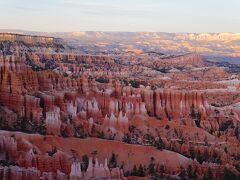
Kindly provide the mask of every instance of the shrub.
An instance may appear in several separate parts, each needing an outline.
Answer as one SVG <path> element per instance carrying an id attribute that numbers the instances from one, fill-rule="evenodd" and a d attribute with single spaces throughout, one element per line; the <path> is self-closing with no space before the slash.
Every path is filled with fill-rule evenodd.
<path id="1" fill-rule="evenodd" d="M 109 83 L 109 79 L 101 77 L 100 77 L 96 79 L 97 82 L 102 83 Z"/>
<path id="2" fill-rule="evenodd" d="M 170 128 L 171 127 L 167 124 L 165 127 L 166 130 L 169 130 Z"/>
<path id="3" fill-rule="evenodd" d="M 136 80 L 131 80 L 128 82 L 132 85 L 131 86 L 135 88 L 139 88 L 140 86 L 140 82 Z"/>

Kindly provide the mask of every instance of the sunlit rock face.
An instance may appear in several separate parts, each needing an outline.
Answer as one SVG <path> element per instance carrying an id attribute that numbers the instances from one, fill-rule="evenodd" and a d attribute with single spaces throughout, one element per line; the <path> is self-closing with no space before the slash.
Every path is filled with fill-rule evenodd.
<path id="1" fill-rule="evenodd" d="M 73 179 L 82 178 L 81 165 L 80 163 L 76 162 L 74 162 L 71 166 L 70 180 L 71 179 Z"/>
<path id="2" fill-rule="evenodd" d="M 155 104 L 156 110 L 156 115 L 161 118 L 174 119 L 176 120 L 184 117 L 188 117 L 189 116 L 191 112 L 191 108 L 195 108 L 199 110 L 202 115 L 202 119 L 206 119 L 206 108 L 207 104 L 204 99 L 203 94 L 196 92 L 173 91 L 171 90 L 160 90 L 156 91 L 156 106 Z"/>
<path id="3" fill-rule="evenodd" d="M 50 134 L 56 135 L 60 135 L 61 120 L 60 119 L 60 108 L 56 107 L 55 106 L 54 111 L 46 112 L 46 121 L 47 133 Z"/>
<path id="4" fill-rule="evenodd" d="M 1 54 L 0 60 L 1 58 L 0 71 L 1 71 L 0 96 L 1 104 L 2 104 L 12 109 L 22 116 L 30 117 L 31 113 L 34 118 L 38 120 L 41 115 L 41 110 L 39 107 L 39 100 L 33 97 L 31 97 L 26 93 L 28 92 L 30 93 L 38 89 L 38 83 L 36 74 L 28 67 L 26 67 L 22 61 L 24 61 L 24 57 L 20 56 L 2 56 Z M 30 109 L 35 107 L 39 109 Z"/>
<path id="5" fill-rule="evenodd" d="M 15 41 L 23 42 L 29 44 L 41 43 L 45 44 L 49 43 L 53 43 L 55 39 L 51 37 L 46 37 L 28 36 L 17 34 L 5 33 L 1 33 L 0 36 L 0 41 L 6 41 L 17 42 Z"/>
<path id="6" fill-rule="evenodd" d="M 210 168 L 215 179 L 219 179 L 225 173 L 224 168 L 232 171 L 235 175 L 239 175 L 238 159 L 239 151 L 240 117 L 239 73 L 237 65 L 233 67 L 227 64 L 219 65 L 205 61 L 199 54 L 167 55 L 159 55 L 153 53 L 131 54 L 131 53 L 100 55 L 93 54 L 83 55 L 74 51 L 68 52 L 65 45 L 56 47 L 53 43 L 60 43 L 53 39 L 41 37 L 37 38 L 22 37 L 9 35 L 4 36 L 0 34 L 0 68 L 0 177 L 16 177 L 16 179 L 77 179 L 81 178 L 123 179 L 127 176 L 139 178 L 141 175 L 145 178 L 152 177 L 159 179 L 161 174 L 166 178 L 179 176 L 183 170 L 187 171 L 189 164 L 198 177 L 203 178 Z"/>
<path id="7" fill-rule="evenodd" d="M 172 57 L 163 58 L 160 60 L 155 60 L 153 63 L 158 67 L 183 67 L 187 68 L 198 67 L 203 67 L 207 65 L 207 62 L 203 60 L 203 58 L 198 54 L 187 54 L 185 55 L 174 56 Z M 149 63 L 150 65 L 150 62 L 144 62 L 147 64 Z"/>
<path id="8" fill-rule="evenodd" d="M 106 159 L 104 160 L 104 164 L 98 161 L 98 158 L 94 159 L 94 165 L 93 162 L 93 158 L 91 157 L 89 158 L 88 167 L 86 171 L 87 172 L 82 172 L 81 167 L 81 163 L 79 162 L 73 162 L 71 168 L 70 179 L 72 179 L 72 180 L 81 178 L 86 179 L 96 178 L 109 179 L 125 179 L 120 169 L 118 168 L 113 168 L 110 170 L 108 166 L 108 160 Z"/>
<path id="9" fill-rule="evenodd" d="M 77 113 L 77 107 L 74 106 L 72 102 L 70 103 L 68 103 L 67 106 L 67 110 L 70 116 L 71 115 L 73 117 L 75 117 Z"/>
<path id="10" fill-rule="evenodd" d="M 109 118 L 108 115 L 105 116 L 103 124 L 105 128 L 106 127 L 117 129 L 122 131 L 123 132 L 127 132 L 128 130 L 129 125 L 129 121 L 127 115 L 123 115 L 122 111 L 121 110 L 119 114 L 117 118 L 112 112 Z"/>

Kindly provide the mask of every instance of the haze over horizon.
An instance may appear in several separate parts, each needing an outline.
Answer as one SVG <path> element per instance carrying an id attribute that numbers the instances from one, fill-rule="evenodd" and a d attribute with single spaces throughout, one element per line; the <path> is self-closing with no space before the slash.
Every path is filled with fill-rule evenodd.
<path id="1" fill-rule="evenodd" d="M 171 0 L 173 1 L 161 0 L 157 1 L 151 0 L 133 0 L 129 1 L 125 0 L 104 0 L 100 2 L 97 0 L 82 1 L 84 0 L 50 0 L 36 1 L 24 0 L 20 2 L 16 0 L 10 0 L 8 1 L 0 1 L 0 17 L 1 29 L 18 29 L 30 31 L 49 32 L 69 32 L 90 31 L 125 32 L 175 32 L 198 33 L 210 33 L 231 32 L 235 33 L 240 32 L 240 1 L 236 0 L 224 1 L 226 0 L 213 0 L 210 2 L 206 0 L 201 1 L 191 0 Z"/>
<path id="2" fill-rule="evenodd" d="M 107 33 L 158 33 L 175 34 L 238 34 L 236 35 L 240 34 L 240 32 L 229 32 L 225 31 L 219 32 L 175 32 L 157 31 L 109 31 L 95 30 L 90 30 L 72 31 L 42 31 L 27 29 L 0 29 L 0 32 L 5 33 L 16 33 L 20 32 L 21 33 L 25 33 L 26 31 L 26 35 L 32 35 L 32 33 L 40 36 L 44 34 L 50 34 L 50 36 L 55 33 L 63 34 L 66 33 L 70 34 L 71 33 L 80 33 L 90 32 L 100 33 L 98 32 Z"/>

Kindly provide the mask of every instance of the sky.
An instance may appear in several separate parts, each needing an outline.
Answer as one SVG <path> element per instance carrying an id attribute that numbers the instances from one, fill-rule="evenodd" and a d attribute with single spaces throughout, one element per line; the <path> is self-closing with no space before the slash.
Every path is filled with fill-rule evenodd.
<path id="1" fill-rule="evenodd" d="M 139 32 L 194 32 L 198 33 L 203 32 L 215 33 L 220 32 L 240 32 L 240 0 L 0 0 L 0 29 L 17 29 L 34 31 L 53 32 L 95 31 L 116 31 Z"/>

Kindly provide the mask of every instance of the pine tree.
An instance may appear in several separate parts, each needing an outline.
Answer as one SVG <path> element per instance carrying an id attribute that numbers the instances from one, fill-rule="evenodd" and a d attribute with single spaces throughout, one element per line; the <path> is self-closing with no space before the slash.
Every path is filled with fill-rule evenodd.
<path id="1" fill-rule="evenodd" d="M 209 156 L 208 153 L 207 149 L 205 147 L 203 155 L 203 161 L 208 161 Z"/>
<path id="2" fill-rule="evenodd" d="M 191 179 L 192 179 L 193 174 L 191 173 L 193 173 L 192 170 L 192 166 L 190 164 L 187 169 L 188 178 Z"/>
<path id="3" fill-rule="evenodd" d="M 136 165 L 135 164 L 131 173 L 132 176 L 137 176 L 138 174 Z"/>
<path id="4" fill-rule="evenodd" d="M 206 173 L 204 173 L 203 180 L 208 180 L 207 177 Z"/>
<path id="5" fill-rule="evenodd" d="M 160 177 L 163 178 L 163 173 L 165 173 L 165 169 L 164 165 L 161 165 L 160 168 Z"/>
<path id="6" fill-rule="evenodd" d="M 202 164 L 203 160 L 201 156 L 200 150 L 198 150 L 197 153 L 196 158 L 199 163 Z"/>
<path id="7" fill-rule="evenodd" d="M 211 168 L 210 167 L 208 168 L 207 179 L 209 180 L 213 180 L 213 174 Z"/>
<path id="8" fill-rule="evenodd" d="M 86 171 L 88 167 L 89 163 L 89 159 L 87 155 L 83 155 L 82 158 L 82 162 L 83 162 L 81 166 L 81 170 L 84 171 Z"/>
<path id="9" fill-rule="evenodd" d="M 143 177 L 145 177 L 145 173 L 142 165 L 141 163 L 138 170 L 138 176 Z"/>
<path id="10" fill-rule="evenodd" d="M 195 180 L 197 180 L 198 179 L 197 170 L 196 168 L 193 173 L 192 179 Z"/>
<path id="11" fill-rule="evenodd" d="M 193 146 L 191 145 L 189 150 L 190 154 L 190 156 L 193 160 L 195 158 L 195 154 Z"/>
<path id="12" fill-rule="evenodd" d="M 208 146 L 207 136 L 205 136 L 204 141 L 205 142 L 205 146 Z"/>
<path id="13" fill-rule="evenodd" d="M 114 153 L 112 153 L 112 155 L 110 159 L 109 166 L 111 168 L 116 168 L 117 166 L 117 161 L 116 154 Z"/>
<path id="14" fill-rule="evenodd" d="M 239 130 L 238 126 L 237 126 L 234 131 L 234 134 L 238 140 L 239 137 L 239 133 L 240 135 Z"/>
<path id="15" fill-rule="evenodd" d="M 180 178 L 184 180 L 188 178 L 185 177 L 187 176 L 186 171 L 183 167 L 181 167 L 181 171 L 179 175 Z"/>
<path id="16" fill-rule="evenodd" d="M 148 169 L 149 169 L 149 173 L 152 174 L 154 174 L 156 172 L 155 169 L 155 164 L 154 163 L 150 163 Z"/>
<path id="17" fill-rule="evenodd" d="M 130 134 L 125 134 L 123 137 L 123 142 L 130 144 L 131 143 L 131 139 L 129 135 Z"/>
<path id="18" fill-rule="evenodd" d="M 160 136 L 159 135 L 159 139 L 156 144 L 157 149 L 161 150 L 165 148 L 165 146 Z"/>
<path id="19" fill-rule="evenodd" d="M 231 171 L 226 168 L 224 170 L 223 180 L 237 180 L 238 179 L 236 175 Z"/>

